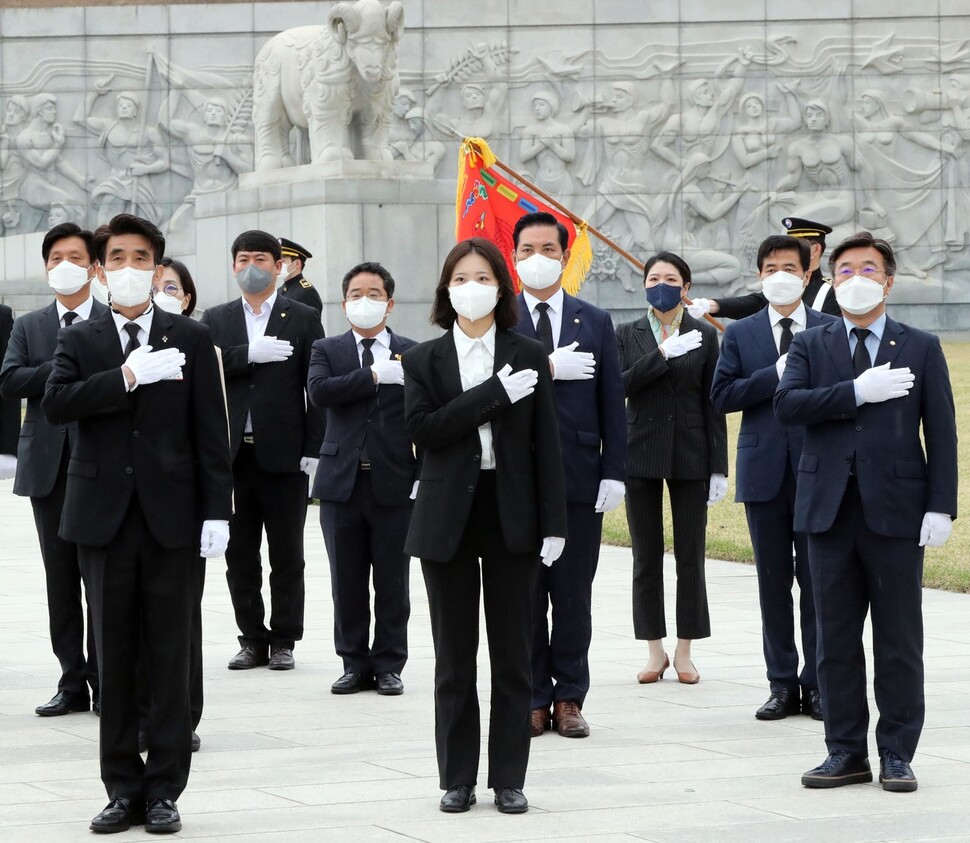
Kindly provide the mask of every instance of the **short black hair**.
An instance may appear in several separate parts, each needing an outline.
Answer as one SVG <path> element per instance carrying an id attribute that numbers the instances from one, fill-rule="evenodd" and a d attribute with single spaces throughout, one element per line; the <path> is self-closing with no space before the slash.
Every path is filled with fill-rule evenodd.
<path id="1" fill-rule="evenodd" d="M 188 268 L 183 262 L 166 257 L 160 263 L 163 267 L 170 268 L 177 274 L 184 293 L 191 296 L 189 303 L 181 315 L 191 316 L 196 307 L 198 297 L 195 283 Z"/>
<path id="2" fill-rule="evenodd" d="M 676 267 L 681 276 L 683 282 L 685 286 L 691 286 L 691 271 L 689 266 L 685 260 L 677 254 L 667 251 L 661 251 L 650 257 L 644 264 L 643 278 L 645 282 L 651 268 L 658 262 L 666 262 L 671 264 Z"/>
<path id="3" fill-rule="evenodd" d="M 346 273 L 342 280 L 342 297 L 346 298 L 350 283 L 356 276 L 362 273 L 368 273 L 380 276 L 383 282 L 384 289 L 388 299 L 392 298 L 395 290 L 395 281 L 387 269 L 377 262 L 362 262 L 351 269 Z"/>
<path id="4" fill-rule="evenodd" d="M 159 264 L 164 255 L 166 241 L 158 227 L 152 222 L 131 214 L 118 214 L 107 223 L 100 226 L 93 233 L 92 244 L 96 259 L 100 262 L 104 263 L 108 240 L 113 236 L 132 234 L 142 236 L 151 244 L 155 265 Z"/>
<path id="5" fill-rule="evenodd" d="M 840 256 L 845 252 L 852 249 L 870 247 L 876 249 L 883 258 L 884 270 L 887 276 L 894 276 L 897 266 L 893 250 L 889 242 L 884 239 L 875 237 L 869 231 L 860 231 L 839 243 L 833 250 L 829 260 L 830 271 L 834 271 L 837 262 Z"/>
<path id="6" fill-rule="evenodd" d="M 553 226 L 557 228 L 561 248 L 564 252 L 568 247 L 568 230 L 556 217 L 547 212 L 533 212 L 524 215 L 517 220 L 513 230 L 513 240 L 514 250 L 518 247 L 520 233 L 526 228 L 540 226 Z"/>
<path id="7" fill-rule="evenodd" d="M 461 241 L 454 246 L 445 259 L 435 293 L 431 315 L 431 322 L 445 330 L 451 329 L 457 319 L 457 314 L 451 302 L 448 290 L 455 266 L 461 259 L 470 254 L 480 254 L 489 264 L 492 272 L 499 284 L 499 297 L 494 311 L 496 328 L 508 331 L 518 323 L 518 308 L 513 281 L 505 260 L 495 244 L 484 238 L 477 237 Z"/>
<path id="8" fill-rule="evenodd" d="M 254 252 L 263 252 L 271 254 L 275 262 L 281 260 L 282 254 L 282 248 L 277 238 L 262 230 L 248 230 L 237 236 L 231 245 L 231 253 L 234 261 L 239 251 Z"/>
<path id="9" fill-rule="evenodd" d="M 808 272 L 811 260 L 811 249 L 807 238 L 800 238 L 787 235 L 771 235 L 762 242 L 759 248 L 757 256 L 757 267 L 760 274 L 764 261 L 774 253 L 782 251 L 794 251 L 798 253 L 802 270 Z"/>
<path id="10" fill-rule="evenodd" d="M 93 251 L 92 244 L 93 236 L 92 232 L 80 228 L 76 223 L 66 222 L 57 225 L 50 229 L 45 236 L 42 243 L 42 256 L 45 265 L 54 246 L 59 240 L 76 237 L 84 241 L 89 259 L 93 261 Z"/>

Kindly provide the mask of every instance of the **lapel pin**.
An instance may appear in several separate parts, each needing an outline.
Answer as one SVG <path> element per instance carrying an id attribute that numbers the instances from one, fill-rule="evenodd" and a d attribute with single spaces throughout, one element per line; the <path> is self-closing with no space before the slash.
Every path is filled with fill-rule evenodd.
<path id="1" fill-rule="evenodd" d="M 890 340 L 889 345 L 891 346 L 895 346 L 896 344 L 895 340 Z"/>
<path id="2" fill-rule="evenodd" d="M 281 312 L 281 318 L 285 318 L 287 314 L 286 314 L 285 310 L 284 312 Z"/>
<path id="3" fill-rule="evenodd" d="M 578 318 L 574 318 L 574 324 L 578 324 L 580 323 L 580 319 L 577 317 Z"/>
<path id="4" fill-rule="evenodd" d="M 163 337 L 161 339 L 163 343 L 167 342 L 168 340 L 167 336 L 161 336 Z"/>

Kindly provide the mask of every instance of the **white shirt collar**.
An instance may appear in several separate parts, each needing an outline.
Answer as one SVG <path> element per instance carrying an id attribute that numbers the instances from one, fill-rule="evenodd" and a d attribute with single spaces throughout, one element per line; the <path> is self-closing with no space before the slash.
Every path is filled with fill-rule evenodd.
<path id="1" fill-rule="evenodd" d="M 792 312 L 788 318 L 792 319 L 793 323 L 803 328 L 806 327 L 807 319 L 806 308 L 804 302 L 800 302 L 796 310 Z M 770 323 L 773 327 L 777 325 L 784 316 L 769 304 L 768 311 Z"/>
<path id="2" fill-rule="evenodd" d="M 390 335 L 385 327 L 379 334 L 374 337 L 375 343 L 373 344 L 383 346 L 389 349 L 390 347 Z M 352 328 L 352 333 L 354 337 L 356 345 L 359 345 L 365 338 L 355 330 Z"/>
<path id="3" fill-rule="evenodd" d="M 131 322 L 135 322 L 143 330 L 147 333 L 150 333 L 153 317 L 156 309 L 152 306 L 146 311 L 131 321 L 126 317 L 112 309 L 111 313 L 119 335 L 124 331 L 124 326 Z"/>
<path id="4" fill-rule="evenodd" d="M 494 358 L 496 327 L 494 323 L 482 337 L 477 339 L 468 337 L 461 329 L 456 321 L 453 327 L 453 336 L 459 358 L 467 357 L 477 345 L 484 347 L 487 352 Z"/>
<path id="5" fill-rule="evenodd" d="M 241 298 L 245 311 L 258 318 L 264 314 L 268 314 L 272 310 L 278 295 L 275 289 L 274 292 L 262 303 L 261 311 L 257 313 L 246 299 L 242 296 Z"/>
<path id="6" fill-rule="evenodd" d="M 89 319 L 93 304 L 93 296 L 90 295 L 79 305 L 72 311 L 77 314 L 79 319 L 83 321 Z M 63 321 L 64 315 L 71 311 L 55 298 L 55 303 L 59 320 Z M 97 283 L 96 281 L 91 283 Z"/>
<path id="7" fill-rule="evenodd" d="M 877 340 L 881 342 L 886 324 L 887 315 L 884 311 L 880 316 L 869 325 L 867 329 Z M 843 321 L 847 332 L 850 336 L 854 328 L 859 327 L 853 323 L 843 315 Z"/>
<path id="8" fill-rule="evenodd" d="M 561 286 L 549 299 L 545 300 L 551 310 L 555 313 L 559 313 L 562 309 L 564 301 L 564 293 Z M 522 293 L 530 313 L 534 313 L 536 306 L 541 300 L 529 293 L 523 286 Z"/>

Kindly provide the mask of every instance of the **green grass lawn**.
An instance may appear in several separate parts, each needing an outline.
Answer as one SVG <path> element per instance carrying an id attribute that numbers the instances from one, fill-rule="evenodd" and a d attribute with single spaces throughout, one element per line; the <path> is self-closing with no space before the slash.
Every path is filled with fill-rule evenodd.
<path id="1" fill-rule="evenodd" d="M 734 502 L 734 478 L 730 475 L 727 499 L 710 508 L 707 538 L 707 555 L 712 558 L 749 563 L 754 561 L 748 534 L 743 505 Z M 965 519 L 958 519 L 954 524 L 952 536 L 943 548 L 927 548 L 925 557 L 924 586 L 970 594 L 970 530 Z M 970 343 L 944 343 L 955 398 L 958 432 L 962 434 L 959 445 L 959 459 L 961 467 L 970 466 L 970 440 L 967 433 L 970 423 Z M 603 541 L 608 544 L 629 547 L 630 542 L 624 507 L 605 515 Z M 740 413 L 728 415 L 729 465 L 733 474 Z M 958 507 L 965 518 L 970 510 L 970 488 L 961 476 Z M 669 506 L 665 506 L 665 542 L 669 551 L 672 547 L 672 533 Z"/>

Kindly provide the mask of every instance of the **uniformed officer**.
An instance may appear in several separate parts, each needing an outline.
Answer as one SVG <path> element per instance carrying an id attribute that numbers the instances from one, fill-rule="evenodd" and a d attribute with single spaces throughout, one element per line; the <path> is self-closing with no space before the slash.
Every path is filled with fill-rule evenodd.
<path id="1" fill-rule="evenodd" d="M 280 286 L 278 292 L 285 297 L 298 301 L 315 309 L 318 314 L 322 314 L 323 305 L 319 294 L 311 282 L 304 277 L 303 272 L 306 261 L 312 258 L 312 254 L 304 247 L 293 241 L 280 237 L 279 241 L 281 246 L 283 263 L 286 276 L 284 283 Z"/>

